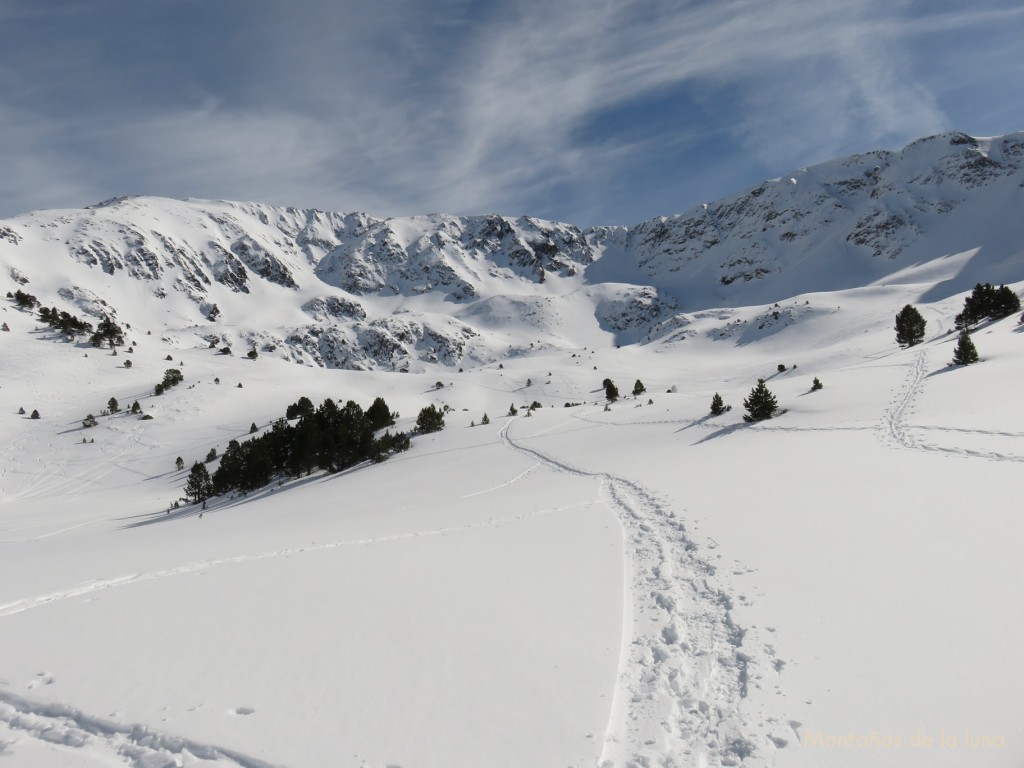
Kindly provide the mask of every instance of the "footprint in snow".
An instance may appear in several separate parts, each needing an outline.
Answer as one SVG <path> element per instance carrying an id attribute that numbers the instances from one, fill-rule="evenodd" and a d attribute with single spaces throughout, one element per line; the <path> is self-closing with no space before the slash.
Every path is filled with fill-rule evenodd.
<path id="1" fill-rule="evenodd" d="M 27 685 L 28 689 L 33 689 L 41 685 L 50 685 L 55 682 L 55 678 L 51 673 L 41 672 L 36 674 L 35 678 Z"/>
<path id="2" fill-rule="evenodd" d="M 232 710 L 231 709 L 231 714 L 239 715 L 244 716 L 250 715 L 255 713 L 255 709 L 248 707 L 238 707 Z"/>

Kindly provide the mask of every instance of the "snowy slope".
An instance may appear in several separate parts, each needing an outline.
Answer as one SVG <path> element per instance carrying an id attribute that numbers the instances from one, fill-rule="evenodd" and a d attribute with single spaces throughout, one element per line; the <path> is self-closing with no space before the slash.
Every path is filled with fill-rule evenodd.
<path id="1" fill-rule="evenodd" d="M 1024 456 L 1024 416 L 1011 407 L 1024 366 L 1017 318 L 984 324 L 973 334 L 983 362 L 952 368 L 952 320 L 975 281 L 1007 282 L 1021 291 L 1019 135 L 974 141 L 947 134 L 903 150 L 828 163 L 709 207 L 723 226 L 716 244 L 692 246 L 694 213 L 625 230 L 587 231 L 530 219 L 428 217 L 394 220 L 226 203 L 125 199 L 83 211 L 39 212 L 2 223 L 0 259 L 10 284 L 93 320 L 108 312 L 132 329 L 118 354 L 63 339 L 9 301 L 3 303 L 0 468 L 0 755 L 12 766 L 726 766 L 1017 766 L 1024 757 L 1015 681 L 1024 678 L 1017 544 L 1024 528 L 1012 505 Z M 188 472 L 175 469 L 273 422 L 300 396 L 369 402 L 380 394 L 410 430 L 422 405 L 449 405 L 444 432 L 414 437 L 411 450 L 379 464 L 274 484 L 256 493 L 171 509 Z M 742 402 L 758 378 L 765 378 L 785 412 L 767 422 L 744 424 Z M 928 319 L 925 343 L 903 351 L 893 342 L 893 316 L 910 302 Z M 761 252 L 765 211 L 784 207 L 808 232 Z M 870 243 L 849 236 L 874 205 L 913 221 Z M 813 202 L 822 190 L 871 166 L 877 181 L 842 192 L 842 206 Z M 626 395 L 640 378 L 648 391 L 604 408 L 605 376 Z M 766 272 L 723 282 L 741 250 Z M 167 367 L 180 368 L 186 381 L 158 398 L 152 388 Z M 99 415 L 111 395 L 153 417 Z M 707 412 L 715 391 L 734 409 L 714 419 Z M 657 244 L 644 237 L 662 224 L 668 235 Z"/>

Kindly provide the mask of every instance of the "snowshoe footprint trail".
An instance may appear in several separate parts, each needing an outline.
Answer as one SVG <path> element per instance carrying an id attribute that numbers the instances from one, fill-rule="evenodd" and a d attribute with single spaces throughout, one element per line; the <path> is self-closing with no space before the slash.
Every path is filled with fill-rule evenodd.
<path id="1" fill-rule="evenodd" d="M 887 434 L 896 444 L 906 448 L 919 448 L 917 442 L 907 434 L 905 422 L 908 409 L 920 391 L 923 385 L 927 363 L 927 352 L 923 351 L 916 355 L 906 379 L 906 383 L 902 391 L 898 393 L 889 406 L 884 416 L 884 425 Z"/>
<path id="2" fill-rule="evenodd" d="M 711 582 L 715 568 L 701 559 L 680 518 L 639 484 L 606 474 L 579 469 L 516 442 L 508 433 L 511 422 L 500 431 L 503 441 L 511 448 L 531 456 L 559 471 L 601 479 L 603 495 L 623 524 L 626 547 L 631 556 L 626 569 L 630 585 L 624 612 L 623 648 L 612 710 L 599 765 L 606 768 L 653 766 L 676 768 L 691 766 L 772 765 L 776 746 L 768 734 L 769 726 L 745 710 L 745 700 L 753 666 L 759 666 L 758 674 L 769 674 L 770 660 L 759 652 L 743 649 L 744 631 L 731 619 L 732 600 Z"/>
<path id="3" fill-rule="evenodd" d="M 923 389 L 927 374 L 927 352 L 923 351 L 915 356 L 905 380 L 904 388 L 897 393 L 884 414 L 882 427 L 886 441 L 890 441 L 903 448 L 960 457 L 986 459 L 994 461 L 1023 463 L 1024 456 L 1001 452 L 974 449 L 958 446 L 947 446 L 926 442 L 910 432 L 923 433 L 999 436 L 1018 439 L 1021 434 L 997 430 L 967 429 L 952 427 L 913 425 L 907 424 L 907 417 L 913 403 Z"/>

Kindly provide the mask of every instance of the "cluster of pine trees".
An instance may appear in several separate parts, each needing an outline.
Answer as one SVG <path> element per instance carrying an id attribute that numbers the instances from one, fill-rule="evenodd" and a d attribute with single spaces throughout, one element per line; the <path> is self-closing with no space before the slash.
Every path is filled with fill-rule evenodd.
<path id="1" fill-rule="evenodd" d="M 92 325 L 65 311 L 59 310 L 55 307 L 49 308 L 44 306 L 39 309 L 39 319 L 51 327 L 69 336 L 75 336 L 89 333 L 92 329 Z"/>
<path id="2" fill-rule="evenodd" d="M 221 458 L 218 469 L 210 476 L 204 465 L 198 462 L 193 466 L 185 487 L 186 499 L 199 503 L 213 495 L 234 491 L 246 492 L 260 488 L 279 475 L 299 477 L 317 470 L 336 472 L 367 460 L 382 461 L 390 454 L 406 450 L 411 442 L 408 434 L 387 432 L 375 437 L 375 431 L 394 425 L 395 416 L 380 397 L 365 411 L 351 399 L 342 407 L 329 398 L 316 408 L 308 398 L 304 397 L 287 408 L 285 418 L 276 420 L 269 430 L 244 442 L 232 440 Z"/>
<path id="3" fill-rule="evenodd" d="M 154 388 L 154 394 L 158 396 L 164 394 L 165 391 L 178 384 L 183 382 L 184 378 L 180 370 L 175 368 L 165 369 L 164 378 Z"/>
<path id="4" fill-rule="evenodd" d="M 112 348 L 115 346 L 120 346 L 124 344 L 124 337 L 123 330 L 113 321 L 108 317 L 104 317 L 90 338 L 90 342 L 93 346 L 100 347 L 106 344 Z"/>
<path id="5" fill-rule="evenodd" d="M 978 283 L 970 295 L 965 299 L 963 311 L 955 317 L 955 324 L 957 329 L 962 330 L 985 319 L 1001 319 L 1009 316 L 1021 310 L 1021 303 L 1019 298 L 1013 290 L 1004 285 L 994 288 L 990 283 L 982 284 Z"/>
<path id="6" fill-rule="evenodd" d="M 13 299 L 18 307 L 22 309 L 31 309 L 39 304 L 37 297 L 33 295 L 18 289 L 14 293 L 8 292 L 6 297 Z"/>

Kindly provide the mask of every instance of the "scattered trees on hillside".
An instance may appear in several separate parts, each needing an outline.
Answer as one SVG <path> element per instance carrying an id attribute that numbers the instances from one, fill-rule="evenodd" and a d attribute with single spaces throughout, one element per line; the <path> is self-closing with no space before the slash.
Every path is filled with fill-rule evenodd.
<path id="1" fill-rule="evenodd" d="M 963 329 L 960 333 L 957 344 L 954 350 L 954 354 L 952 364 L 957 365 L 968 365 L 979 361 L 979 356 L 976 348 L 967 330 Z"/>
<path id="2" fill-rule="evenodd" d="M 744 407 L 747 411 L 743 418 L 747 422 L 755 422 L 772 418 L 777 408 L 777 402 L 775 397 L 766 386 L 764 379 L 759 379 L 757 384 L 744 401 Z"/>
<path id="3" fill-rule="evenodd" d="M 896 340 L 901 347 L 910 347 L 920 343 L 924 340 L 926 321 L 919 311 L 914 306 L 907 304 L 896 316 L 895 322 Z"/>

